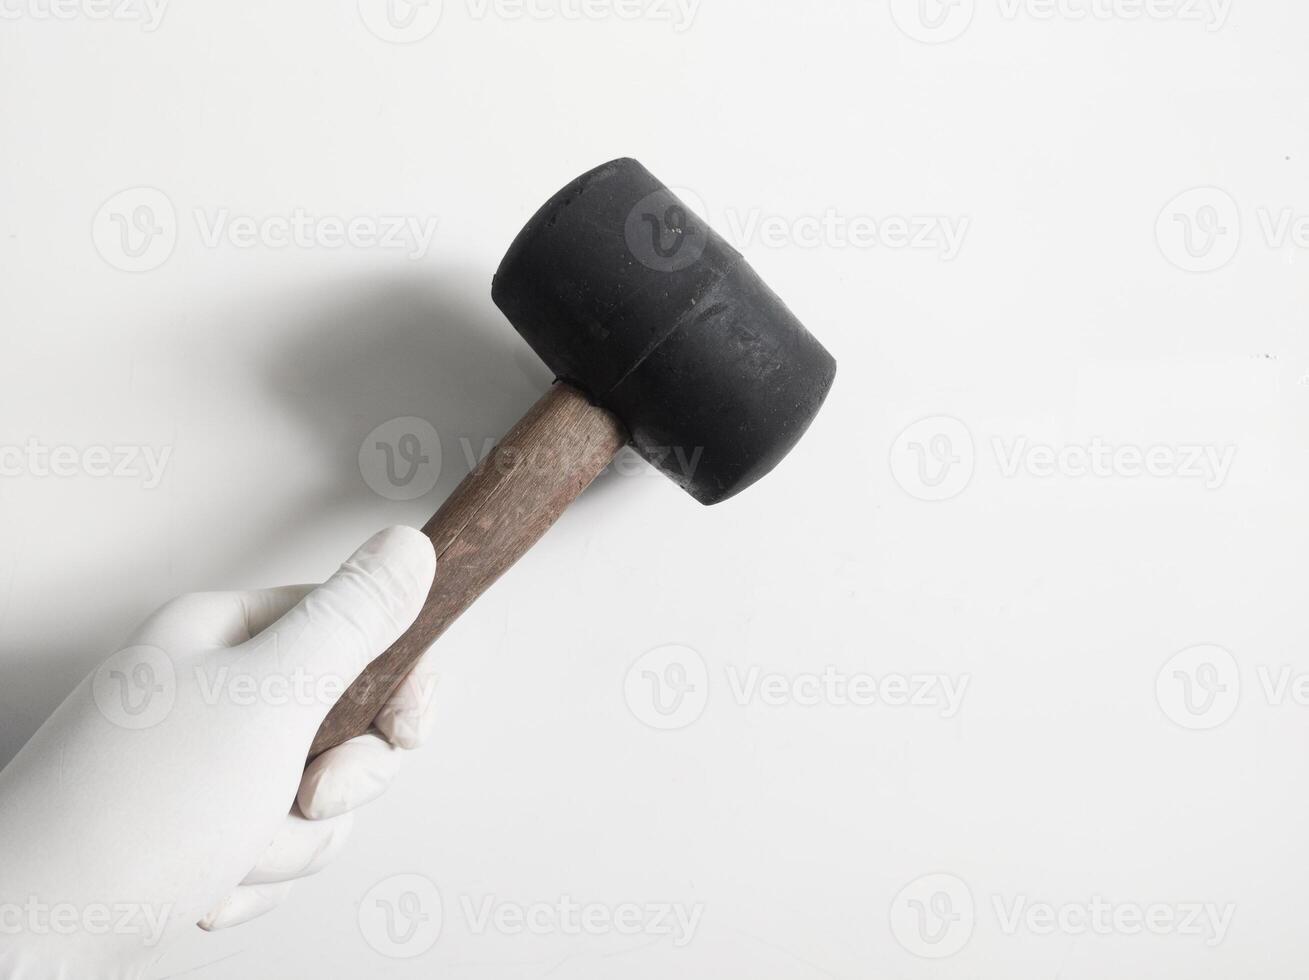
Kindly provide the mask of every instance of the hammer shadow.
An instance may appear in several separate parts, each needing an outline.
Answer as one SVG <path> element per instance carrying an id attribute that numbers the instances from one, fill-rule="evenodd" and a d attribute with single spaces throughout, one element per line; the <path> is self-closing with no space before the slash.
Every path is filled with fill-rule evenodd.
<path id="1" fill-rule="evenodd" d="M 375 513 L 378 528 L 397 519 L 420 526 L 468 471 L 467 457 L 509 427 L 551 381 L 544 370 L 535 373 L 523 345 L 486 297 L 486 286 L 469 274 L 437 280 L 399 279 L 375 283 L 284 329 L 282 350 L 268 360 L 266 383 L 302 431 L 306 456 L 321 462 L 330 461 L 328 478 L 308 490 L 292 512 L 269 524 L 258 539 L 263 550 L 293 553 L 326 524 L 354 516 L 364 523 Z M 429 421 L 440 437 L 441 467 L 436 485 L 419 499 L 398 504 L 380 497 L 365 483 L 357 463 L 361 442 L 378 425 L 403 416 Z"/>
<path id="2" fill-rule="evenodd" d="M 285 350 L 271 361 L 268 385 L 278 392 L 314 442 L 308 450 L 316 458 L 337 461 L 339 471 L 316 497 L 306 499 L 257 538 L 261 548 L 294 551 L 334 516 L 355 515 L 366 524 L 371 513 L 379 529 L 396 510 L 366 485 L 357 463 L 361 442 L 378 425 L 394 418 L 415 417 L 428 421 L 440 436 L 441 472 L 432 490 L 402 507 L 406 521 L 420 527 L 461 481 L 552 383 L 551 373 L 492 304 L 484 271 L 381 282 L 286 330 Z M 574 506 L 585 509 L 615 484 L 610 470 Z"/>

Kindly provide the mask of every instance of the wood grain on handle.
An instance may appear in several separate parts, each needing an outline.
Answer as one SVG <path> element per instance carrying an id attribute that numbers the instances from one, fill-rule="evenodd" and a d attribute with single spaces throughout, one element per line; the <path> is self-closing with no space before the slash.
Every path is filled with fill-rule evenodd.
<path id="1" fill-rule="evenodd" d="M 310 751 L 311 757 L 368 731 L 373 719 L 418 659 L 448 626 L 546 533 L 571 502 L 596 478 L 627 440 L 627 434 L 616 418 L 567 384 L 558 383 L 538 401 L 478 467 L 466 477 L 423 529 L 433 542 L 438 560 L 438 571 L 426 603 L 412 627 L 366 669 L 333 708 L 319 730 Z"/>

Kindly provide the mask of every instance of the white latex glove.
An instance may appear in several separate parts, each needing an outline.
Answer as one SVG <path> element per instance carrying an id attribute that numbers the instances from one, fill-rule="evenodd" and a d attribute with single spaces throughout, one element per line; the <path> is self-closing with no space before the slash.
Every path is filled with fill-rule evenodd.
<path id="1" fill-rule="evenodd" d="M 429 590 L 436 563 L 429 539 L 411 528 L 392 528 L 371 538 L 322 586 L 183 596 L 151 616 L 120 651 L 77 687 L 0 775 L 0 976 L 7 980 L 142 978 L 170 940 L 196 927 L 219 928 L 249 920 L 281 902 L 293 879 L 317 872 L 339 849 L 351 825 L 353 808 L 375 797 L 390 783 L 404 751 L 418 743 L 434 676 L 427 661 L 417 668 L 376 720 L 377 730 L 329 751 L 305 767 L 307 749 L 332 704 L 355 677 L 413 622 Z"/>

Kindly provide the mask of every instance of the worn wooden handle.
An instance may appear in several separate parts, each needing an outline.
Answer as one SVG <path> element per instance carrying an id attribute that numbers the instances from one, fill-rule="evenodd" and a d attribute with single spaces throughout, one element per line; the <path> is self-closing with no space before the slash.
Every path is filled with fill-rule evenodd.
<path id="1" fill-rule="evenodd" d="M 595 479 L 627 440 L 627 433 L 615 417 L 566 384 L 558 383 L 541 398 L 476 469 L 466 477 L 423 529 L 435 546 L 439 567 L 428 599 L 414 624 L 357 679 L 325 719 L 310 749 L 311 757 L 368 731 L 375 716 L 415 663 L 452 622 L 543 536 L 567 507 Z"/>

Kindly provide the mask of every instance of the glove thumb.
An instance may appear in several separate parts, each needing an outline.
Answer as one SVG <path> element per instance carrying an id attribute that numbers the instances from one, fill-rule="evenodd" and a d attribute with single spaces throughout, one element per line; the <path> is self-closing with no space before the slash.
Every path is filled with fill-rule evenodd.
<path id="1" fill-rule="evenodd" d="M 288 674 L 292 670 L 306 670 L 319 681 L 330 680 L 343 692 L 373 659 L 381 655 L 415 620 L 430 590 L 437 562 L 431 540 L 414 528 L 398 526 L 379 532 L 362 545 L 329 580 L 311 592 L 279 620 L 250 642 L 261 646 L 260 659 L 266 658 L 269 669 Z"/>

